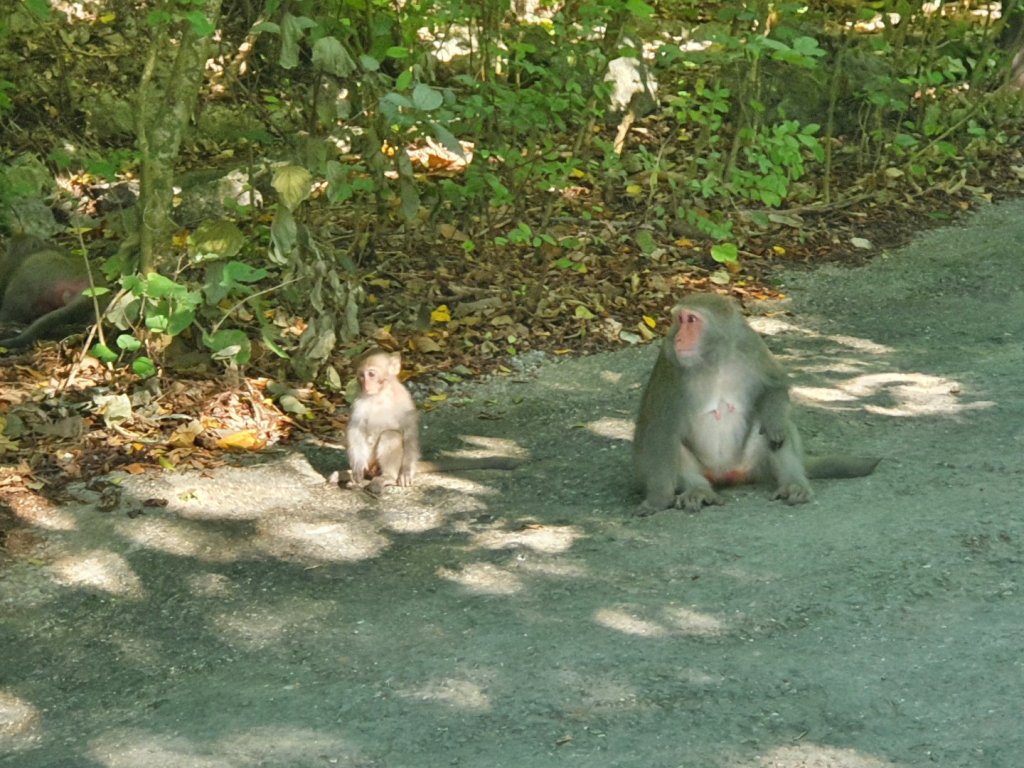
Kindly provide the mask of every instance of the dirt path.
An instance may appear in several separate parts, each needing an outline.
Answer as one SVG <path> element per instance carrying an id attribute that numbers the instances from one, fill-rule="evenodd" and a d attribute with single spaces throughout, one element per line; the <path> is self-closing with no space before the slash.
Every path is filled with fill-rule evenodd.
<path id="1" fill-rule="evenodd" d="M 1024 201 L 986 209 L 963 227 L 926 234 L 910 248 L 856 270 L 829 269 L 788 275 L 791 314 L 757 322 L 797 377 L 800 423 L 810 452 L 840 449 L 885 457 L 874 477 L 816 484 L 817 502 L 791 509 L 769 501 L 767 488 L 727 490 L 728 504 L 697 515 L 665 513 L 641 520 L 626 516 L 637 501 L 629 485 L 629 423 L 653 355 L 650 347 L 544 366 L 533 383 L 502 379 L 473 389 L 471 400 L 426 415 L 427 448 L 475 444 L 530 456 L 516 472 L 439 478 L 376 503 L 322 484 L 338 458 L 329 451 L 275 455 L 250 468 L 126 479 L 126 497 L 167 499 L 140 516 L 98 511 L 86 491 L 81 505 L 41 511 L 35 524 L 48 541 L 40 556 L 0 571 L 0 765 L 26 768 L 480 767 L 795 768 L 1019 767 L 1024 753 L 1024 597 L 1021 584 L 1024 542 Z"/>

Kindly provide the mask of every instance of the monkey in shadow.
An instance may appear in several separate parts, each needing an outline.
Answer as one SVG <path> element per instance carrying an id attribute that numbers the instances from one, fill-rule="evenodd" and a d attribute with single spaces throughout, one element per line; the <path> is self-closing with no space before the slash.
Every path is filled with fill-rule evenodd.
<path id="1" fill-rule="evenodd" d="M 21 327 L 20 331 L 11 335 L 0 332 L 0 346 L 11 349 L 25 347 L 42 338 L 56 338 L 82 329 L 95 315 L 94 299 L 82 292 L 101 283 L 98 279 L 92 282 L 85 262 L 34 236 L 17 233 L 10 238 L 5 251 L 0 254 L 0 326 L 6 331 L 13 327 Z"/>

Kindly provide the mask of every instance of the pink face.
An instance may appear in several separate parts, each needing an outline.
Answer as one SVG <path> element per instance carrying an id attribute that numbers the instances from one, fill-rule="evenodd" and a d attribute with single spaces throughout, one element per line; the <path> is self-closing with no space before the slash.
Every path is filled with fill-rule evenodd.
<path id="1" fill-rule="evenodd" d="M 682 360 L 690 358 L 699 354 L 701 338 L 704 330 L 705 321 L 702 315 L 695 311 L 684 307 L 675 308 L 673 321 L 676 328 L 673 343 L 677 357 Z"/>
<path id="2" fill-rule="evenodd" d="M 386 373 L 384 369 L 370 361 L 359 369 L 357 376 L 359 381 L 360 388 L 363 394 L 371 396 L 378 394 L 383 388 L 386 377 Z"/>

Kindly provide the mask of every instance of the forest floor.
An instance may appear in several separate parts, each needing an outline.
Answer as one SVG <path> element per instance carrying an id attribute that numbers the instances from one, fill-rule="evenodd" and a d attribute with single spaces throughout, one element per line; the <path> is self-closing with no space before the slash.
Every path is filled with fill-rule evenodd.
<path id="1" fill-rule="evenodd" d="M 799 421 L 809 453 L 839 451 L 883 457 L 874 475 L 860 480 L 817 482 L 814 503 L 792 508 L 769 501 L 766 487 L 728 489 L 727 504 L 696 515 L 674 512 L 631 518 L 638 498 L 630 483 L 630 423 L 656 350 L 650 346 L 545 364 L 532 373 L 492 379 L 424 415 L 427 453 L 470 448 L 523 455 L 528 461 L 515 471 L 436 476 L 377 501 L 324 483 L 341 456 L 323 445 L 270 453 L 251 465 L 122 477 L 122 493 L 142 508 L 104 512 L 95 492 L 72 486 L 69 504 L 37 504 L 29 531 L 18 531 L 28 555 L 10 557 L 0 573 L 0 765 L 21 768 L 477 767 L 804 768 L 1018 767 L 1023 753 L 1024 617 L 1024 387 L 1024 200 L 998 204 L 858 268 L 827 267 L 781 274 L 789 311 L 753 320 L 795 376 Z"/>

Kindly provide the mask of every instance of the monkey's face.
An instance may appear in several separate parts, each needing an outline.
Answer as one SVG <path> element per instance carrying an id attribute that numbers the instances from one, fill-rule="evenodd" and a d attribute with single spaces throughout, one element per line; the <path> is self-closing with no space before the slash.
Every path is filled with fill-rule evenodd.
<path id="1" fill-rule="evenodd" d="M 672 341 L 676 357 L 682 364 L 699 357 L 701 350 L 701 344 L 706 328 L 706 320 L 701 313 L 685 306 L 681 305 L 673 309 Z"/>
<path id="2" fill-rule="evenodd" d="M 387 378 L 387 373 L 385 369 L 371 363 L 367 363 L 359 369 L 357 376 L 362 394 L 368 396 L 373 396 L 381 392 L 385 385 Z"/>

